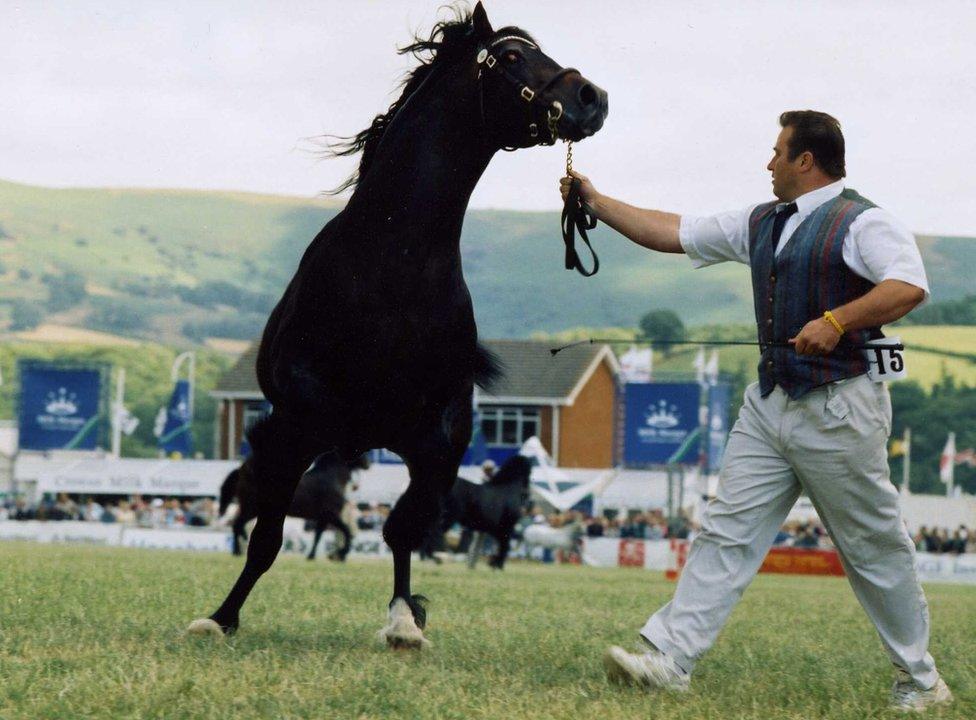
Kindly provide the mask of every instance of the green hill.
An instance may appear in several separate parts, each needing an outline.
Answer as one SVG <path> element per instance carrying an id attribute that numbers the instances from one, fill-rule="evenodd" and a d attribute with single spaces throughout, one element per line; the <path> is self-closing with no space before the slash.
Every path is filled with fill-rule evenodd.
<path id="1" fill-rule="evenodd" d="M 92 189 L 48 189 L 0 181 L 0 331 L 21 329 L 52 322 L 172 343 L 196 343 L 209 336 L 249 339 L 257 334 L 310 239 L 341 207 L 335 202 L 223 192 Z M 644 312 L 656 308 L 674 309 L 687 324 L 749 323 L 752 312 L 746 267 L 729 263 L 694 273 L 684 257 L 652 255 L 600 226 L 592 235 L 601 260 L 601 272 L 590 280 L 563 269 L 563 251 L 557 214 L 472 210 L 466 219 L 462 242 L 465 271 L 483 337 L 520 337 L 577 326 L 633 326 Z M 976 240 L 969 238 L 919 237 L 936 300 L 955 299 L 969 290 L 966 270 L 976 262 Z"/>

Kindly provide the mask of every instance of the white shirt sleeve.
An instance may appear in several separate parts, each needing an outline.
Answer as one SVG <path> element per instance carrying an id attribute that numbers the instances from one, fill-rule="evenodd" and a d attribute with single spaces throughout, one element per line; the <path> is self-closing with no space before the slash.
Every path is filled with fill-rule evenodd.
<path id="1" fill-rule="evenodd" d="M 726 261 L 749 263 L 749 218 L 756 204 L 743 210 L 721 213 L 716 215 L 699 217 L 682 215 L 679 224 L 679 240 L 683 249 L 690 259 L 695 269 Z"/>
<path id="2" fill-rule="evenodd" d="M 864 211 L 851 225 L 843 249 L 843 258 L 852 271 L 875 284 L 891 279 L 908 283 L 924 290 L 926 301 L 930 295 L 929 287 L 922 259 L 914 236 L 904 225 L 888 212 L 880 208 L 872 208 Z"/>

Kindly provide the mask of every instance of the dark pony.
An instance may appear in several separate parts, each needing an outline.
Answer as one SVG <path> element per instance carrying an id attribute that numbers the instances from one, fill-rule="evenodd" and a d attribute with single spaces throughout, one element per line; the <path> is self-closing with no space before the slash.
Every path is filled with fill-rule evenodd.
<path id="1" fill-rule="evenodd" d="M 429 55 L 407 80 L 402 96 L 342 151 L 364 153 L 348 204 L 311 241 L 295 274 L 265 326 L 256 364 L 258 383 L 274 411 L 249 430 L 258 512 L 243 571 L 223 603 L 210 617 L 192 622 L 190 632 L 224 634 L 238 628 L 240 609 L 260 576 L 270 568 L 281 546 L 283 522 L 302 473 L 316 456 L 331 451 L 349 463 L 372 448 L 388 448 L 403 457 L 411 481 L 384 524 L 383 535 L 393 554 L 393 594 L 383 638 L 393 647 L 422 647 L 426 610 L 410 588 L 410 559 L 438 518 L 442 498 L 450 491 L 472 430 L 473 385 L 487 386 L 500 372 L 494 358 L 479 344 L 470 295 L 463 278 L 459 243 L 464 215 L 471 193 L 495 153 L 501 148 L 522 148 L 563 139 L 579 140 L 598 131 L 607 113 L 606 95 L 574 70 L 561 68 L 523 31 L 513 26 L 494 31 L 480 2 L 473 12 L 436 25 L 430 37 L 407 47 L 405 51 Z"/>
<path id="2" fill-rule="evenodd" d="M 314 539 L 307 558 L 313 560 L 322 535 L 329 526 L 335 528 L 342 537 L 342 541 L 330 555 L 331 559 L 344 561 L 351 547 L 352 532 L 342 517 L 342 511 L 346 501 L 345 492 L 354 470 L 366 470 L 370 465 L 367 455 L 363 455 L 352 463 L 348 463 L 329 453 L 317 457 L 311 467 L 302 475 L 290 504 L 287 515 L 304 519 L 314 524 Z M 224 514 L 231 502 L 236 499 L 239 508 L 232 524 L 232 554 L 241 555 L 241 541 L 246 539 L 245 525 L 258 515 L 257 503 L 258 493 L 254 475 L 249 463 L 245 461 L 240 468 L 233 470 L 227 477 L 221 487 L 220 496 L 220 515 Z"/>
<path id="3" fill-rule="evenodd" d="M 486 533 L 496 540 L 497 551 L 488 564 L 495 568 L 503 569 L 516 523 L 520 519 L 530 500 L 529 480 L 532 468 L 531 460 L 517 453 L 507 460 L 489 481 L 481 484 L 474 483 L 459 477 L 445 500 L 441 519 L 427 546 L 422 549 L 422 555 L 433 556 L 433 548 L 438 547 L 444 533 L 456 523 L 470 533 Z M 463 538 L 459 550 L 463 551 L 465 543 Z"/>

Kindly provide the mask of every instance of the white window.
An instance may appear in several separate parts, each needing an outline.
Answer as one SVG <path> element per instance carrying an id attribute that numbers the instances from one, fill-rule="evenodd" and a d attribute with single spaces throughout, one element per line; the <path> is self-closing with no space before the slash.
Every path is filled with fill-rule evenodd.
<path id="1" fill-rule="evenodd" d="M 530 437 L 539 435 L 541 425 L 539 408 L 500 406 L 479 407 L 482 430 L 486 443 L 489 447 L 519 447 Z"/>
<path id="2" fill-rule="evenodd" d="M 248 401 L 244 403 L 243 418 L 242 428 L 245 435 L 255 422 L 256 422 L 267 415 L 270 410 L 270 404 L 266 401 L 263 400 L 259 401 Z"/>

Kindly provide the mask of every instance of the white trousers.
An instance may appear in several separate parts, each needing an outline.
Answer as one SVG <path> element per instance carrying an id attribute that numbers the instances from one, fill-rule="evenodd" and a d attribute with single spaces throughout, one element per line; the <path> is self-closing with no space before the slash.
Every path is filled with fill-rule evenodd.
<path id="1" fill-rule="evenodd" d="M 640 633 L 690 673 L 696 660 L 712 645 L 733 608 L 759 568 L 785 518 L 802 490 L 808 495 L 835 544 L 853 591 L 872 621 L 892 662 L 909 673 L 921 688 L 932 688 L 939 677 L 928 649 L 929 625 L 928 606 L 916 575 L 914 547 L 901 517 L 897 491 L 890 481 L 887 460 L 887 441 L 891 427 L 891 407 L 887 387 L 861 376 L 820 387 L 794 401 L 778 386 L 764 399 L 756 383 L 749 386 L 726 449 L 717 497 L 708 504 L 702 519 L 702 531 L 694 542 L 672 599 L 650 618 Z"/>

